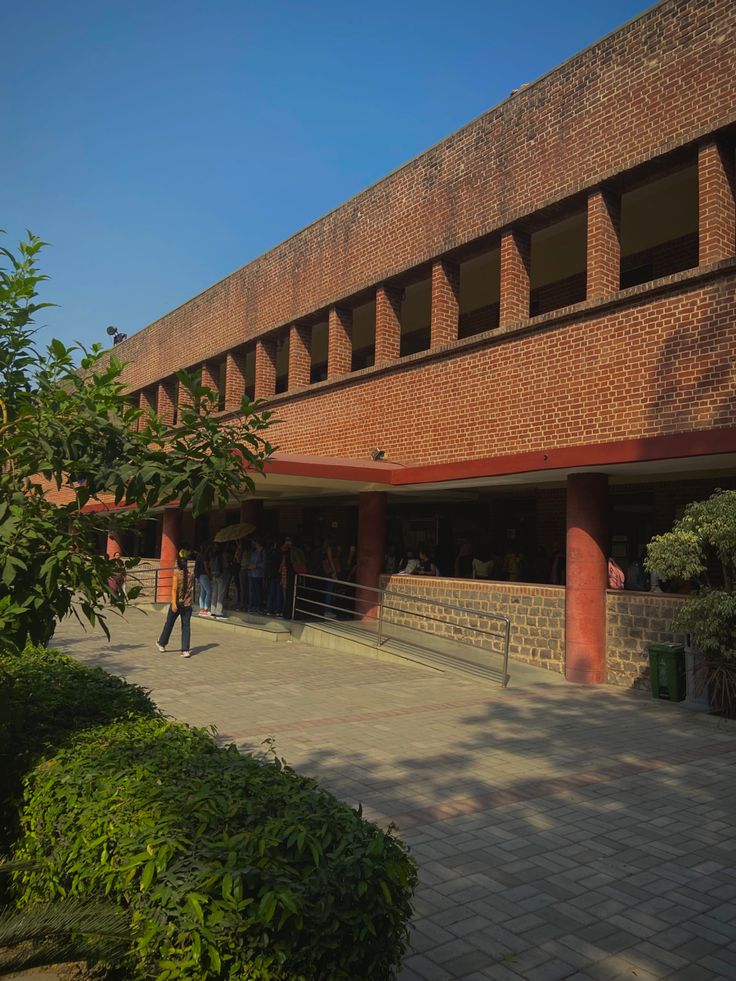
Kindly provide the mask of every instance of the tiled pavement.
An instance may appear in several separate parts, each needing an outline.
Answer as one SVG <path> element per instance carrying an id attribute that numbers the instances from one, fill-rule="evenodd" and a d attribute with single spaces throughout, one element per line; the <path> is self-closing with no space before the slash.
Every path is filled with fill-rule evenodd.
<path id="1" fill-rule="evenodd" d="M 246 634 L 200 620 L 193 622 L 195 656 L 188 660 L 154 651 L 161 615 L 131 611 L 128 621 L 112 621 L 112 644 L 67 622 L 59 629 L 55 645 L 150 689 L 163 711 L 196 725 L 215 724 L 222 739 L 252 751 L 273 735 L 279 755 L 350 803 L 362 802 L 366 816 L 383 825 L 394 820 L 419 861 L 420 877 L 411 950 L 400 981 L 475 981 L 637 978 L 676 978 L 685 981 L 736 977 L 736 726 L 608 688 L 577 689 L 543 673 L 520 688 L 501 688 L 466 677 L 295 644 L 255 642 Z"/>

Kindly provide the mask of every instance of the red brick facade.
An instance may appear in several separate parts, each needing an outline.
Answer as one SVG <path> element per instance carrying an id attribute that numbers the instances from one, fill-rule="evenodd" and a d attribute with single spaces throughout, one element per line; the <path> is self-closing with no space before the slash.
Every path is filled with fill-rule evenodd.
<path id="1" fill-rule="evenodd" d="M 428 352 L 410 356 L 385 368 L 366 369 L 344 386 L 325 383 L 296 394 L 279 396 L 274 441 L 291 452 L 367 459 L 372 446 L 383 446 L 389 459 L 404 464 L 436 463 L 736 425 L 736 373 L 732 364 L 736 343 L 736 260 L 725 270 L 708 275 L 684 273 L 671 277 L 672 283 L 655 290 L 635 286 L 616 304 L 592 304 L 589 311 L 547 314 L 544 328 L 531 331 L 522 327 L 504 336 L 462 341 L 440 359 Z M 339 419 L 339 425 L 325 425 L 325 419 Z"/>
<path id="2" fill-rule="evenodd" d="M 202 370 L 203 380 L 220 390 L 226 424 L 246 389 L 246 358 L 255 360 L 255 396 L 267 400 L 278 421 L 268 435 L 282 453 L 363 460 L 382 456 L 396 467 L 392 484 L 451 480 L 480 460 L 499 464 L 476 476 L 504 478 L 525 468 L 507 461 L 532 454 L 526 472 L 544 471 L 549 460 L 566 456 L 568 471 L 599 464 L 600 446 L 626 447 L 627 461 L 652 463 L 641 475 L 657 480 L 663 442 L 672 444 L 672 460 L 736 452 L 736 221 L 734 148 L 736 144 L 736 6 L 732 0 L 666 0 L 525 88 L 321 219 L 125 341 L 119 351 L 133 393 L 157 387 L 156 411 L 173 419 L 176 369 Z M 327 325 L 327 376 L 313 364 L 311 325 Z M 574 642 L 566 641 L 587 665 L 592 629 L 578 629 Z M 593 682 L 606 674 L 597 654 L 578 679 Z M 371 365 L 365 315 L 375 301 L 374 361 Z M 605 647 L 603 586 L 599 591 L 598 648 Z M 587 559 L 571 563 L 570 530 L 574 522 L 568 495 L 568 563 L 584 569 Z M 660 193 L 658 225 L 644 209 L 647 193 L 650 209 Z M 431 282 L 431 325 L 426 310 Z M 288 380 L 284 374 L 288 337 Z"/>
<path id="3" fill-rule="evenodd" d="M 576 56 L 298 234 L 130 338 L 121 352 L 130 363 L 135 386 L 146 385 L 179 368 L 190 366 L 264 333 L 338 304 L 409 269 L 490 234 L 646 162 L 734 123 L 736 112 L 736 50 L 733 0 L 675 0 L 659 5 Z"/>

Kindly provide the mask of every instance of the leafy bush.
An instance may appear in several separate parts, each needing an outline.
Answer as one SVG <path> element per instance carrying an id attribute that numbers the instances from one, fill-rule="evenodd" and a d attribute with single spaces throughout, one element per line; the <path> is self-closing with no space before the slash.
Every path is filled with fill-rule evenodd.
<path id="1" fill-rule="evenodd" d="M 404 950 L 413 889 L 416 882 L 415 865 L 400 842 L 277 760 L 269 762 L 241 755 L 234 746 L 219 748 L 207 732 L 159 719 L 134 718 L 76 736 L 70 747 L 36 767 L 27 782 L 22 838 L 15 857 L 34 866 L 17 876 L 16 886 L 21 906 L 68 896 L 109 896 L 130 908 L 133 938 L 130 971 L 135 978 L 182 979 L 251 979 L 255 981 L 377 981 L 392 977 Z"/>
<path id="2" fill-rule="evenodd" d="M 8 844 L 16 826 L 16 812 L 22 789 L 22 778 L 42 755 L 58 750 L 73 733 L 124 717 L 133 712 L 150 716 L 157 710 L 144 690 L 111 675 L 101 669 L 85 666 L 56 651 L 30 646 L 20 655 L 0 651 L 0 800 L 0 847 Z"/>

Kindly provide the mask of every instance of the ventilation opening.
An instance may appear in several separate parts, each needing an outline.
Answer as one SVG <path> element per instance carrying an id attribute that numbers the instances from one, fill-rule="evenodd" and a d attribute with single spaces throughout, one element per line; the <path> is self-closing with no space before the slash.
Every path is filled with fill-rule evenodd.
<path id="1" fill-rule="evenodd" d="M 327 378 L 328 368 L 328 322 L 320 322 L 313 326 L 311 332 L 311 350 L 310 383 L 320 382 Z"/>
<path id="2" fill-rule="evenodd" d="M 276 342 L 275 377 L 275 394 L 285 393 L 288 389 L 289 338 L 289 334 L 283 334 L 277 338 Z"/>
<path id="3" fill-rule="evenodd" d="M 244 362 L 244 391 L 246 396 L 252 401 L 255 397 L 255 374 L 256 356 L 255 349 L 252 348 L 246 352 Z"/>
<path id="4" fill-rule="evenodd" d="M 351 370 L 356 371 L 373 365 L 375 360 L 375 345 L 376 307 L 375 300 L 353 308 L 352 331 L 352 363 Z"/>
<path id="5" fill-rule="evenodd" d="M 530 316 L 541 314 L 580 302 L 586 298 L 587 246 L 587 217 L 585 213 L 579 213 L 556 222 L 532 234 L 531 240 L 530 297 Z"/>
<path id="6" fill-rule="evenodd" d="M 459 310 L 459 338 L 465 338 L 499 327 L 500 293 L 500 250 L 497 248 L 460 263 Z"/>
<path id="7" fill-rule="evenodd" d="M 623 193 L 621 199 L 621 289 L 637 285 L 693 267 L 698 265 L 698 177 L 697 166 L 693 164 Z"/>
<path id="8" fill-rule="evenodd" d="M 430 348 L 431 299 L 431 280 L 427 279 L 417 283 L 412 284 L 405 289 L 401 307 L 401 329 L 400 352 L 401 357 L 423 351 Z"/>

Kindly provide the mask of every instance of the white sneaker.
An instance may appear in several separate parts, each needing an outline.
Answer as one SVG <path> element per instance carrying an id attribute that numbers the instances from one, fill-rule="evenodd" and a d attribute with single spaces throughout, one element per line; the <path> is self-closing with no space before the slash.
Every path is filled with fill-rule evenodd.
<path id="1" fill-rule="evenodd" d="M 158 642 L 156 644 L 157 651 L 161 653 L 165 653 L 167 648 Z"/>
<path id="2" fill-rule="evenodd" d="M 191 652 L 189 651 L 182 651 L 180 656 L 184 658 L 190 658 L 191 656 Z"/>

